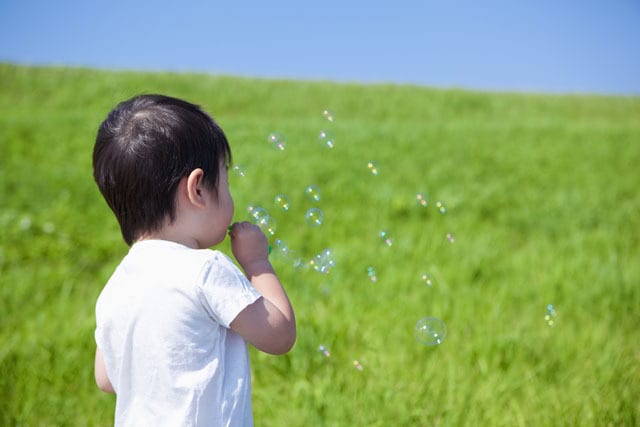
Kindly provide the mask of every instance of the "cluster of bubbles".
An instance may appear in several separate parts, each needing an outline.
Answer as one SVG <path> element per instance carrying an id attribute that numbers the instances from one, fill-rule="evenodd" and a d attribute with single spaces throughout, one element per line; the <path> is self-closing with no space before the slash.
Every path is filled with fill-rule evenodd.
<path id="1" fill-rule="evenodd" d="M 250 220 L 260 227 L 264 234 L 274 242 L 270 247 L 271 256 L 292 262 L 295 268 L 306 266 L 321 274 L 328 274 L 336 263 L 334 255 L 330 248 L 326 248 L 309 260 L 303 261 L 295 251 L 291 250 L 286 242 L 279 238 L 274 240 L 277 230 L 276 220 L 266 207 L 258 205 L 249 205 L 247 211 Z M 323 225 L 325 220 L 325 215 L 319 204 L 322 198 L 320 188 L 316 185 L 310 184 L 304 187 L 304 195 L 306 200 L 312 204 L 304 212 L 304 222 L 311 228 L 317 228 Z M 267 134 L 267 141 L 276 151 L 285 151 L 287 144 L 287 139 L 284 133 L 275 131 Z M 277 193 L 272 200 L 277 211 L 285 213 L 292 211 L 292 200 L 286 193 Z M 318 134 L 318 140 L 328 148 L 335 148 L 335 137 L 329 127 L 325 126 Z M 232 174 L 240 178 L 244 178 L 248 175 L 246 169 L 242 164 L 237 164 L 232 167 Z M 329 125 L 333 123 L 335 119 L 334 112 L 326 108 L 322 113 L 325 123 Z"/>
<path id="2" fill-rule="evenodd" d="M 330 249 L 327 248 L 322 251 L 313 258 L 309 262 L 312 268 L 316 271 L 323 274 L 328 274 L 335 265 L 335 260 L 332 253 Z"/>
<path id="3" fill-rule="evenodd" d="M 276 231 L 276 224 L 275 220 L 264 207 L 251 205 L 247 209 L 247 211 L 253 220 L 255 224 L 259 226 L 265 235 L 270 236 L 275 235 Z"/>
<path id="4" fill-rule="evenodd" d="M 326 275 L 330 273 L 337 263 L 334 254 L 330 248 L 326 248 L 305 261 L 279 237 L 273 241 L 271 256 L 293 262 L 294 268 L 305 266 L 312 271 Z M 447 334 L 447 327 L 441 319 L 431 316 L 419 318 L 414 327 L 413 333 L 416 342 L 427 347 L 434 347 L 443 343 Z M 304 223 L 311 228 L 322 227 L 326 218 L 320 206 L 322 199 L 321 189 L 316 185 L 310 184 L 303 188 L 307 205 L 304 210 Z M 248 208 L 249 215 L 268 237 L 273 237 L 277 231 L 275 220 L 264 207 L 255 205 Z M 332 110 L 324 109 L 322 115 L 325 124 L 317 134 L 318 145 L 330 150 L 335 148 L 336 140 L 332 127 L 336 117 Z M 433 209 L 440 215 L 446 215 L 449 209 L 443 200 L 430 201 L 429 195 L 425 192 L 416 192 L 414 202 L 418 209 Z M 282 152 L 287 146 L 287 139 L 282 132 L 272 132 L 267 137 L 268 143 L 276 150 Z M 280 193 L 275 195 L 273 202 L 277 210 L 284 213 L 290 212 L 292 205 L 290 197 L 286 194 Z M 384 247 L 391 247 L 394 243 L 394 235 L 390 230 L 384 229 L 378 233 L 378 239 Z M 418 275 L 418 282 L 429 288 L 433 287 L 436 283 L 432 274 L 424 271 Z M 554 306 L 549 303 L 544 319 L 548 326 L 553 327 L 556 321 L 556 312 Z M 376 177 L 380 176 L 381 170 L 377 162 L 371 159 L 366 162 L 368 173 Z M 368 281 L 376 283 L 380 280 L 375 266 L 369 265 L 366 269 Z M 234 165 L 232 172 L 239 177 L 245 177 L 247 173 L 243 165 Z M 318 351 L 326 360 L 332 355 L 325 344 L 318 346 Z M 355 358 L 352 363 L 354 368 L 360 372 L 364 369 L 363 364 Z M 453 233 L 447 232 L 445 236 L 447 242 L 453 244 L 456 240 Z"/>
<path id="5" fill-rule="evenodd" d="M 295 267 L 308 266 L 313 271 L 326 275 L 335 267 L 336 261 L 331 248 L 325 248 L 307 261 L 303 261 L 287 244 L 284 240 L 278 238 L 273 241 L 271 256 L 291 261 Z M 436 317 L 428 316 L 418 320 L 414 327 L 414 336 L 416 341 L 425 346 L 436 346 L 441 344 L 446 336 L 446 324 Z M 319 205 L 322 199 L 320 187 L 311 184 L 304 187 L 304 194 L 307 201 L 311 203 L 304 212 L 304 222 L 311 228 L 321 227 L 325 220 L 323 211 Z M 276 222 L 265 207 L 252 205 L 247 208 L 250 217 L 263 231 L 268 237 L 274 237 L 277 231 Z M 331 109 L 324 109 L 321 114 L 326 123 L 317 135 L 317 140 L 321 146 L 332 150 L 336 145 L 336 139 L 331 127 L 335 120 L 335 114 Z M 436 200 L 431 206 L 428 193 L 418 191 L 415 195 L 415 202 L 419 209 L 426 209 L 432 206 L 441 215 L 447 214 L 448 208 L 443 200 Z M 271 132 L 267 137 L 268 142 L 276 151 L 284 151 L 287 146 L 286 136 L 280 132 Z M 275 195 L 273 203 L 279 212 L 289 212 L 292 205 L 288 194 L 280 193 Z M 378 237 L 383 246 L 391 247 L 395 240 L 390 230 L 379 231 Z M 545 323 L 551 327 L 555 326 L 557 314 L 553 305 L 549 304 L 544 317 Z M 434 277 L 428 272 L 421 272 L 419 276 L 419 283 L 430 287 L 434 286 Z M 380 176 L 380 168 L 376 160 L 370 160 L 365 163 L 369 173 L 374 176 Z M 366 270 L 368 280 L 373 283 L 378 282 L 379 278 L 375 267 L 371 264 Z M 243 165 L 233 165 L 232 174 L 242 178 L 248 173 Z M 319 345 L 319 351 L 326 358 L 330 358 L 330 350 L 324 345 Z M 451 245 L 456 241 L 452 232 L 447 232 L 445 238 Z M 358 370 L 364 370 L 361 361 L 353 360 L 353 366 Z M 30 227 L 25 220 L 23 227 Z"/>
<path id="6" fill-rule="evenodd" d="M 318 273 L 328 275 L 337 263 L 331 248 L 325 248 L 305 262 L 281 239 L 275 239 L 271 256 L 293 261 L 294 268 L 305 266 Z M 414 327 L 413 333 L 416 342 L 427 347 L 435 347 L 443 343 L 447 334 L 446 324 L 438 317 L 429 316 L 418 319 Z M 322 198 L 320 187 L 310 184 L 303 189 L 306 202 L 312 204 L 304 209 L 304 221 L 308 227 L 317 228 L 324 224 L 324 213 L 320 206 Z M 332 110 L 326 109 L 321 112 L 325 124 L 316 136 L 320 146 L 330 150 L 336 147 L 336 139 L 332 127 L 336 117 Z M 251 206 L 247 209 L 251 217 L 267 236 L 274 236 L 276 232 L 275 220 L 264 207 Z M 419 209 L 434 209 L 440 215 L 446 215 L 449 209 L 443 200 L 435 200 L 432 204 L 427 192 L 416 192 L 415 203 Z M 284 151 L 288 141 L 282 132 L 272 132 L 266 137 L 269 143 L 276 151 Z M 288 195 L 281 193 L 274 196 L 273 203 L 280 212 L 289 212 L 291 208 L 291 200 Z M 384 247 L 391 247 L 394 242 L 394 235 L 390 230 L 384 229 L 378 233 L 378 239 Z M 544 320 L 549 327 L 555 326 L 557 314 L 553 305 L 548 304 Z M 435 284 L 434 276 L 428 272 L 420 272 L 418 282 L 431 289 Z M 382 173 L 376 160 L 367 160 L 366 166 L 369 173 L 377 177 Z M 373 283 L 379 282 L 379 277 L 374 265 L 369 265 L 366 269 L 367 279 Z M 236 176 L 246 177 L 246 169 L 241 165 L 235 165 L 232 171 Z M 318 346 L 318 351 L 327 360 L 331 355 L 329 348 L 325 344 Z M 356 358 L 352 363 L 355 370 L 362 371 L 365 366 Z M 445 236 L 447 242 L 453 244 L 456 239 L 453 233 L 447 232 Z"/>
<path id="7" fill-rule="evenodd" d="M 320 188 L 315 185 L 307 185 L 304 190 L 305 197 L 313 205 L 306 210 L 304 217 L 306 225 L 314 228 L 322 226 L 324 222 L 324 213 L 319 205 L 322 198 Z M 443 322 L 435 318 L 425 318 L 420 320 L 419 324 L 425 323 L 425 319 L 435 319 L 430 321 L 434 326 L 416 326 L 416 331 L 421 330 L 423 331 L 422 337 L 416 332 L 416 340 L 422 344 L 429 345 L 441 344 L 445 335 Z M 336 263 L 335 258 L 330 248 L 325 248 L 306 263 L 312 270 L 322 274 L 328 274 Z M 261 227 L 267 236 L 273 236 L 276 230 L 274 218 L 264 208 L 257 206 L 249 206 L 249 213 L 257 225 Z M 320 144 L 329 149 L 333 149 L 337 143 L 330 126 L 335 120 L 335 115 L 331 109 L 322 110 L 322 116 L 325 120 L 325 126 L 319 132 L 317 138 Z M 273 246 L 273 256 L 288 259 L 293 257 L 293 251 L 280 239 L 276 239 Z M 279 132 L 272 132 L 267 137 L 268 143 L 278 151 L 284 151 L 287 143 L 285 135 Z M 290 198 L 285 194 L 277 194 L 274 198 L 274 204 L 280 211 L 285 212 L 289 211 L 291 206 Z M 381 230 L 378 236 L 384 246 L 389 247 L 393 245 L 393 234 L 388 230 Z M 417 205 L 422 208 L 426 208 L 430 205 L 427 193 L 418 192 L 416 196 Z M 366 164 L 369 173 L 374 176 L 380 176 L 380 169 L 377 162 L 370 159 Z M 374 266 L 367 266 L 367 278 L 374 283 L 378 281 L 378 275 Z M 432 277 L 429 273 L 421 273 L 420 282 L 430 287 L 434 284 Z M 443 201 L 437 201 L 434 208 L 442 215 L 446 214 L 447 209 Z M 435 334 L 437 338 L 427 342 L 424 337 L 424 332 L 431 329 L 436 330 Z M 243 177 L 246 173 L 242 167 L 236 170 L 234 166 L 234 174 Z M 330 353 L 325 346 L 321 345 L 319 349 L 327 358 Z M 449 242 L 454 243 L 454 236 L 449 232 L 446 237 Z M 355 359 L 354 365 L 358 370 L 362 370 L 362 364 Z M 438 322 L 443 325 L 438 330 Z M 302 264 L 298 257 L 298 265 Z"/>

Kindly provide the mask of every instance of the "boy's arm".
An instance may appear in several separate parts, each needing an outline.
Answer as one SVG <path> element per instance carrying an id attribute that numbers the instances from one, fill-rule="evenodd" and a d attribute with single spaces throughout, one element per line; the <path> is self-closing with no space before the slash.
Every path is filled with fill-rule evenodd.
<path id="1" fill-rule="evenodd" d="M 261 230 L 256 226 L 247 222 L 235 223 L 230 233 L 233 253 L 253 285 L 263 296 L 240 312 L 229 326 L 259 350 L 273 354 L 284 354 L 292 348 L 296 339 L 296 328 L 294 312 L 286 293 L 268 259 L 268 242 Z"/>
<path id="2" fill-rule="evenodd" d="M 107 375 L 103 357 L 101 352 L 99 348 L 96 348 L 95 360 L 94 365 L 94 371 L 96 383 L 101 390 L 106 393 L 116 393 Z"/>

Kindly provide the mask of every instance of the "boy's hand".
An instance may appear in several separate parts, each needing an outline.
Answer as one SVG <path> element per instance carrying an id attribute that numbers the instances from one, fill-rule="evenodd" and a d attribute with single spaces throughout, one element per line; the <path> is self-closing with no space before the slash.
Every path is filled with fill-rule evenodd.
<path id="1" fill-rule="evenodd" d="M 255 268 L 264 269 L 265 263 L 269 264 L 268 255 L 268 240 L 259 227 L 249 222 L 244 221 L 235 223 L 230 227 L 229 235 L 231 240 L 231 247 L 233 254 L 238 262 L 247 273 Z"/>

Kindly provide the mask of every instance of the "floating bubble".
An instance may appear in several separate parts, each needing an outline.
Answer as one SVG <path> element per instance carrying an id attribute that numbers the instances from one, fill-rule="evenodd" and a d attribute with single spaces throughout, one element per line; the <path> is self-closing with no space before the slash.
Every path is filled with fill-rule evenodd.
<path id="1" fill-rule="evenodd" d="M 446 214 L 447 210 L 447 209 L 445 205 L 442 201 L 437 201 L 436 204 L 436 208 L 442 215 Z"/>
<path id="2" fill-rule="evenodd" d="M 232 172 L 234 175 L 242 178 L 246 176 L 246 169 L 243 165 L 237 164 L 232 167 Z"/>
<path id="3" fill-rule="evenodd" d="M 267 139 L 268 141 L 272 146 L 278 150 L 282 151 L 285 149 L 286 143 L 286 138 L 283 133 L 277 132 L 273 132 L 268 135 Z"/>
<path id="4" fill-rule="evenodd" d="M 426 285 L 428 286 L 432 286 L 433 285 L 433 281 L 432 276 L 428 273 L 422 273 L 420 276 L 420 281 Z"/>
<path id="5" fill-rule="evenodd" d="M 451 243 L 454 243 L 455 242 L 455 238 L 451 233 L 447 233 L 446 236 L 447 240 Z"/>
<path id="6" fill-rule="evenodd" d="M 274 204 L 279 208 L 284 211 L 288 211 L 290 207 L 290 201 L 288 197 L 284 194 L 279 194 L 274 197 Z"/>
<path id="7" fill-rule="evenodd" d="M 274 218 L 269 215 L 265 215 L 256 220 L 256 225 L 262 230 L 265 235 L 272 236 L 276 233 L 276 223 Z"/>
<path id="8" fill-rule="evenodd" d="M 390 232 L 386 230 L 384 230 L 379 233 L 379 236 L 382 241 L 385 245 L 390 247 L 393 243 L 392 238 L 392 236 Z"/>
<path id="9" fill-rule="evenodd" d="M 371 266 L 370 266 L 368 267 L 367 268 L 367 274 L 369 278 L 372 282 L 377 282 L 377 274 L 375 268 Z"/>
<path id="10" fill-rule="evenodd" d="M 313 202 L 319 202 L 321 199 L 320 189 L 317 186 L 313 185 L 308 185 L 305 189 L 305 194 L 307 198 Z"/>
<path id="11" fill-rule="evenodd" d="M 307 224 L 313 227 L 317 227 L 323 224 L 323 213 L 321 209 L 317 208 L 311 208 L 306 212 L 305 217 Z"/>
<path id="12" fill-rule="evenodd" d="M 375 176 L 379 175 L 379 171 L 377 163 L 373 161 L 369 161 L 367 164 L 367 166 L 370 172 Z"/>
<path id="13" fill-rule="evenodd" d="M 303 266 L 304 262 L 298 255 L 296 251 L 290 248 L 286 242 L 281 239 L 275 239 L 272 246 L 271 257 L 289 264 L 295 269 Z"/>
<path id="14" fill-rule="evenodd" d="M 335 143 L 335 139 L 332 133 L 328 131 L 324 130 L 321 130 L 318 136 L 318 139 L 321 143 L 329 148 L 334 148 Z"/>
<path id="15" fill-rule="evenodd" d="M 293 251 L 290 250 L 289 252 L 292 259 L 293 268 L 296 269 L 301 268 L 305 266 L 305 264 L 304 260 Z"/>
<path id="16" fill-rule="evenodd" d="M 417 193 L 416 196 L 416 200 L 418 205 L 422 207 L 427 207 L 428 205 L 428 196 L 424 193 Z"/>
<path id="17" fill-rule="evenodd" d="M 332 110 L 328 109 L 324 109 L 322 112 L 323 117 L 330 122 L 333 122 L 334 120 L 334 114 Z"/>
<path id="18" fill-rule="evenodd" d="M 310 262 L 311 267 L 316 271 L 323 274 L 328 274 L 335 265 L 335 260 L 332 253 L 330 249 L 327 248 L 313 258 Z"/>
<path id="19" fill-rule="evenodd" d="M 426 346 L 434 346 L 442 343 L 446 335 L 446 324 L 441 320 L 434 317 L 426 317 L 419 320 L 416 324 L 414 330 L 414 335 L 417 342 Z"/>
<path id="20" fill-rule="evenodd" d="M 330 355 L 331 355 L 329 350 L 326 346 L 322 345 L 320 345 L 318 349 L 326 358 L 330 357 Z"/>
<path id="21" fill-rule="evenodd" d="M 259 206 L 251 205 L 247 207 L 247 211 L 252 218 L 257 221 L 263 217 L 265 216 L 269 216 L 269 215 L 268 211 L 264 208 Z"/>
<path id="22" fill-rule="evenodd" d="M 291 252 L 286 242 L 281 239 L 276 239 L 274 242 L 272 249 L 272 254 L 274 257 L 286 259 L 289 258 Z"/>
<path id="23" fill-rule="evenodd" d="M 353 365 L 357 370 L 362 371 L 364 368 L 362 364 L 357 360 L 352 361 Z"/>
<path id="24" fill-rule="evenodd" d="M 544 317 L 545 322 L 546 322 L 549 327 L 553 327 L 555 326 L 557 314 L 555 309 L 553 305 L 552 304 L 548 304 L 546 313 Z"/>

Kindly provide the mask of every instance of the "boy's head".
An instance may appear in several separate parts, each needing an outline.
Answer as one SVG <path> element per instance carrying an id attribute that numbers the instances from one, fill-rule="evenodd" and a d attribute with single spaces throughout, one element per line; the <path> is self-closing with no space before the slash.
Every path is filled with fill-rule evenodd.
<path id="1" fill-rule="evenodd" d="M 215 192 L 220 168 L 231 164 L 231 152 L 226 136 L 213 119 L 197 106 L 182 100 L 162 95 L 140 95 L 119 104 L 109 114 L 99 128 L 93 153 L 94 178 L 102 194 L 113 211 L 120 225 L 124 241 L 130 245 L 144 234 L 159 230 L 167 219 L 172 222 L 176 213 L 176 191 L 180 181 L 196 168 L 203 169 L 205 183 Z"/>

